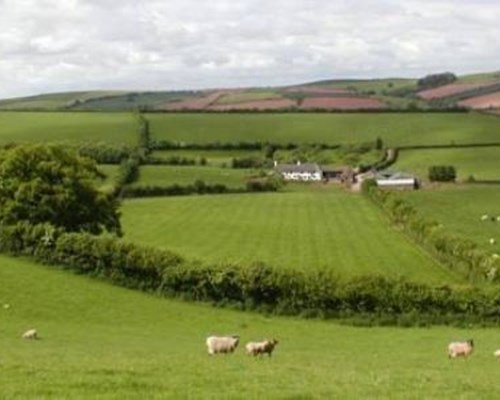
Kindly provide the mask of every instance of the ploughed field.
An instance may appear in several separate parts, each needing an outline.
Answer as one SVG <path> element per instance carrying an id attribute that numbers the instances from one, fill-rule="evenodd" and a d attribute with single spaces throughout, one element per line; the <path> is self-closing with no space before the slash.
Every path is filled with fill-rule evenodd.
<path id="1" fill-rule="evenodd" d="M 484 249 L 500 255 L 500 220 L 495 219 L 500 216 L 500 185 L 483 186 L 472 184 L 473 185 L 446 186 L 438 190 L 423 190 L 404 193 L 405 198 L 413 204 L 421 214 L 444 225 L 444 229 L 470 239 L 474 241 Z M 484 214 L 489 216 L 488 220 L 482 222 L 481 218 Z M 496 243 L 490 244 L 490 238 L 494 238 Z"/>
<path id="2" fill-rule="evenodd" d="M 0 144 L 12 142 L 89 142 L 102 142 L 122 144 L 137 144 L 137 122 L 132 113 L 89 113 L 67 112 L 0 112 Z"/>
<path id="3" fill-rule="evenodd" d="M 496 147 L 474 148 L 425 149 L 400 151 L 398 157 L 397 163 L 389 168 L 415 173 L 421 179 L 427 180 L 429 167 L 436 165 L 451 165 L 456 168 L 458 180 L 465 180 L 472 176 L 477 180 L 496 180 L 500 181 L 500 146 Z"/>
<path id="4" fill-rule="evenodd" d="M 280 193 L 197 196 L 128 200 L 122 206 L 122 221 L 126 239 L 172 250 L 185 256 L 215 263 L 226 261 L 241 262 L 243 268 L 246 263 L 262 261 L 279 268 L 309 269 L 318 268 L 330 268 L 345 276 L 375 273 L 387 274 L 391 276 L 405 276 L 416 280 L 435 283 L 456 282 L 457 278 L 435 262 L 421 250 L 409 242 L 401 233 L 390 228 L 388 222 L 378 209 L 362 196 L 327 187 L 308 188 L 305 192 L 299 185 L 297 190 Z"/>
<path id="5" fill-rule="evenodd" d="M 152 139 L 191 143 L 236 142 L 264 141 L 282 143 L 318 143 L 343 144 L 375 141 L 377 137 L 382 138 L 386 146 L 500 142 L 499 130 L 500 121 L 497 117 L 489 115 L 458 113 L 342 113 L 307 114 L 303 113 L 263 114 L 148 114 L 147 117 L 151 124 Z"/>
<path id="6" fill-rule="evenodd" d="M 51 267 L 36 265 L 25 260 L 0 256 L 0 322 L 1 367 L 0 382 L 2 399 L 48 398 L 99 399 L 144 398 L 153 399 L 279 399 L 370 398 L 415 399 L 497 399 L 500 395 L 498 380 L 498 362 L 491 353 L 499 346 L 500 329 L 416 328 L 355 328 L 322 321 L 271 317 L 245 312 L 237 312 L 165 299 L 113 286 Z M 209 357 L 206 351 L 204 340 L 209 334 L 239 334 L 242 342 L 234 354 Z M 267 337 L 274 337 L 280 340 L 272 358 L 255 359 L 244 353 L 244 343 Z M 446 350 L 449 341 L 474 338 L 476 350 L 468 360 L 448 360 Z M 29 328 L 36 328 L 41 338 L 37 341 L 21 340 L 20 335 Z"/>

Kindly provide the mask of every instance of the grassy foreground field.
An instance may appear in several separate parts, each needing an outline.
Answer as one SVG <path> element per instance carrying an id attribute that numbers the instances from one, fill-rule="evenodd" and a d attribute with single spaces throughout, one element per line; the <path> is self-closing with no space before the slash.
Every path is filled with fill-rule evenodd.
<path id="1" fill-rule="evenodd" d="M 415 173 L 421 179 L 428 179 L 428 168 L 434 165 L 451 165 L 456 167 L 458 180 L 465 180 L 471 175 L 478 180 L 500 180 L 500 146 L 498 147 L 476 148 L 448 149 L 410 150 L 399 151 L 398 162 L 391 168 Z"/>
<path id="2" fill-rule="evenodd" d="M 500 329 L 412 328 L 354 328 L 321 321 L 274 318 L 157 298 L 21 260 L 0 256 L 0 303 L 10 305 L 10 309 L 0 308 L 0 335 L 1 359 L 0 390 L 2 399 L 96 398 L 103 399 L 143 398 L 152 399 L 312 399 L 338 398 L 349 399 L 372 398 L 413 399 L 495 399 L 499 397 L 498 364 L 491 353 L 499 346 Z M 279 338 L 280 342 L 272 358 L 254 359 L 245 355 L 242 346 L 233 355 L 211 357 L 206 354 L 204 338 L 212 333 L 238 333 L 244 342 L 268 336 Z M 448 341 L 469 337 L 475 338 L 476 351 L 469 360 L 449 360 L 445 354 Z M 38 341 L 22 341 L 20 334 L 34 326 L 42 338 Z"/>
<path id="3" fill-rule="evenodd" d="M 424 215 L 443 224 L 446 230 L 472 239 L 484 249 L 500 254 L 500 221 L 481 221 L 481 216 L 485 214 L 495 217 L 500 216 L 500 185 L 483 186 L 473 185 L 465 185 L 461 186 L 448 186 L 440 190 L 405 192 L 404 196 Z M 490 238 L 496 238 L 496 245 L 489 244 Z"/>
<path id="4" fill-rule="evenodd" d="M 105 142 L 125 144 L 137 144 L 137 123 L 132 113 L 92 113 L 50 112 L 0 112 L 0 144 L 11 142 L 51 142 L 55 141 L 92 142 Z"/>
<path id="5" fill-rule="evenodd" d="M 186 256 L 204 259 L 212 262 L 229 261 L 249 262 L 259 260 L 281 267 L 304 269 L 326 267 L 348 276 L 370 273 L 384 273 L 393 276 L 402 275 L 422 281 L 435 282 L 454 282 L 455 278 L 397 232 L 388 227 L 381 213 L 367 200 L 359 195 L 323 188 L 314 190 L 267 194 L 255 194 L 131 200 L 124 203 L 122 220 L 126 239 L 175 250 Z"/>
<path id="6" fill-rule="evenodd" d="M 150 121 L 153 138 L 174 141 L 200 143 L 216 142 L 265 141 L 287 143 L 300 143 L 323 142 L 337 144 L 375 141 L 377 137 L 382 138 L 385 144 L 390 146 L 403 145 L 421 145 L 463 143 L 500 142 L 499 130 L 500 126 L 500 119 L 493 116 L 477 114 L 453 113 L 394 113 L 300 114 L 150 114 L 146 116 Z"/>

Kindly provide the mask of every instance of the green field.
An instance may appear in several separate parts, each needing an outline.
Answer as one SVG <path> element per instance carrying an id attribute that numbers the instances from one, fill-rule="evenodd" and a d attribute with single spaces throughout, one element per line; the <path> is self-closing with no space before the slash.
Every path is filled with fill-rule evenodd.
<path id="1" fill-rule="evenodd" d="M 233 158 L 262 157 L 262 151 L 242 150 L 166 150 L 164 151 L 154 151 L 152 155 L 155 157 L 165 158 L 174 157 L 184 157 L 197 160 L 204 157 L 209 165 L 220 166 L 224 165 L 230 166 Z"/>
<path id="2" fill-rule="evenodd" d="M 62 142 L 101 142 L 135 144 L 137 140 L 137 123 L 132 113 L 96 113 L 54 112 L 0 112 L 0 143 L 17 142 Z"/>
<path id="3" fill-rule="evenodd" d="M 35 109 L 52 110 L 59 109 L 73 106 L 77 102 L 82 102 L 103 97 L 111 96 L 115 96 L 125 93 L 120 91 L 91 91 L 89 92 L 77 92 L 57 93 L 10 99 L 0 100 L 0 109 L 5 110 L 13 110 L 11 109 L 22 110 Z"/>
<path id="4" fill-rule="evenodd" d="M 122 221 L 126 238 L 130 240 L 170 249 L 187 256 L 199 258 L 214 262 L 224 261 L 236 261 L 249 262 L 260 260 L 277 267 L 305 269 L 326 267 L 348 276 L 370 273 L 385 273 L 394 276 L 401 275 L 424 281 L 436 282 L 455 281 L 454 277 L 398 233 L 387 226 L 387 222 L 378 210 L 362 196 L 334 189 L 321 188 L 305 191 L 299 187 L 297 191 L 276 194 L 228 195 L 197 197 L 130 200 L 124 203 Z"/>
<path id="5" fill-rule="evenodd" d="M 131 185 L 134 186 L 143 186 L 148 185 L 155 186 L 166 186 L 174 184 L 185 185 L 192 184 L 197 180 L 202 180 L 208 184 L 224 184 L 229 187 L 245 187 L 245 177 L 251 174 L 251 170 L 224 168 L 205 166 L 141 166 L 140 171 L 139 180 Z"/>
<path id="6" fill-rule="evenodd" d="M 471 175 L 478 180 L 500 180 L 500 146 L 498 147 L 476 148 L 452 149 L 406 150 L 399 152 L 397 163 L 391 168 L 415 173 L 420 179 L 427 179 L 429 167 L 435 165 L 451 165 L 456 167 L 458 180 L 465 180 Z"/>
<path id="7" fill-rule="evenodd" d="M 452 114 L 438 113 L 386 113 L 358 114 L 354 113 L 338 114 L 285 114 L 152 114 L 146 115 L 150 121 L 153 138 L 182 142 L 205 143 L 213 142 L 266 141 L 284 143 L 300 143 L 323 142 L 334 144 L 368 142 L 381 137 L 386 145 L 392 146 L 401 145 L 422 145 L 460 143 L 500 142 L 500 119 L 494 116 L 475 114 L 456 113 Z"/>
<path id="8" fill-rule="evenodd" d="M 485 214 L 495 217 L 500 216 L 500 185 L 485 186 L 473 185 L 449 186 L 439 190 L 426 190 L 411 192 L 405 192 L 404 196 L 420 211 L 429 218 L 442 223 L 447 230 L 473 240 L 486 250 L 500 254 L 500 221 L 481 221 L 481 216 Z M 488 244 L 491 237 L 496 239 L 496 245 Z"/>
<path id="9" fill-rule="evenodd" d="M 2 399 L 94 398 L 105 399 L 145 398 L 150 399 L 288 399 L 363 398 L 420 399 L 497 399 L 500 395 L 498 380 L 498 361 L 491 355 L 498 346 L 499 329 L 413 328 L 354 328 L 321 321 L 274 318 L 163 299 L 116 287 L 84 277 L 17 259 L 0 256 L 0 304 L 10 304 L 10 309 L 0 308 L 1 326 L 0 330 L 1 366 L 0 383 Z M 280 342 L 272 358 L 254 359 L 245 355 L 242 344 L 231 356 L 207 356 L 204 340 L 206 336 L 218 333 L 240 334 L 243 343 L 265 337 L 276 337 Z M 448 341 L 473 337 L 477 352 L 468 360 L 449 360 L 445 354 Z M 19 336 L 29 328 L 36 328 L 42 339 L 38 341 L 23 341 Z"/>

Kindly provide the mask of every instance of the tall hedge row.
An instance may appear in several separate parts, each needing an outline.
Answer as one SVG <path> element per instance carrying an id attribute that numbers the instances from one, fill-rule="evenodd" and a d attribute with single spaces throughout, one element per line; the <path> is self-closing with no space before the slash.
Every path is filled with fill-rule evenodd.
<path id="1" fill-rule="evenodd" d="M 80 273 L 97 276 L 126 287 L 194 300 L 209 301 L 219 305 L 227 305 L 241 309 L 256 310 L 278 314 L 324 317 L 328 318 L 339 317 L 358 320 L 362 323 L 391 324 L 451 323 L 456 324 L 475 322 L 490 324 L 500 322 L 500 287 L 495 285 L 476 287 L 467 285 L 458 287 L 444 286 L 435 287 L 394 278 L 378 276 L 366 276 L 344 280 L 330 271 L 315 271 L 305 272 L 271 268 L 263 264 L 241 265 L 212 265 L 186 260 L 171 252 L 126 242 L 111 236 L 97 236 L 81 233 L 66 233 L 47 224 L 34 226 L 22 223 L 12 226 L 0 226 L 0 252 L 31 257 L 43 263 L 62 266 Z"/>

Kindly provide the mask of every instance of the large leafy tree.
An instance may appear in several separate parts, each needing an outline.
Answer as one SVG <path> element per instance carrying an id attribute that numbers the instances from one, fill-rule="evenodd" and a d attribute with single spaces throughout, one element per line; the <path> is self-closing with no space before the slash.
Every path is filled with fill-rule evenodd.
<path id="1" fill-rule="evenodd" d="M 60 146 L 33 144 L 27 144 L 0 151 L 0 223 L 13 224 L 19 221 L 27 221 L 34 224 L 47 222 L 70 231 L 83 231 L 98 234 L 105 230 L 121 234 L 118 208 L 120 203 L 111 195 L 97 190 L 95 183 L 100 174 L 94 161 L 87 158 L 79 157 Z"/>

